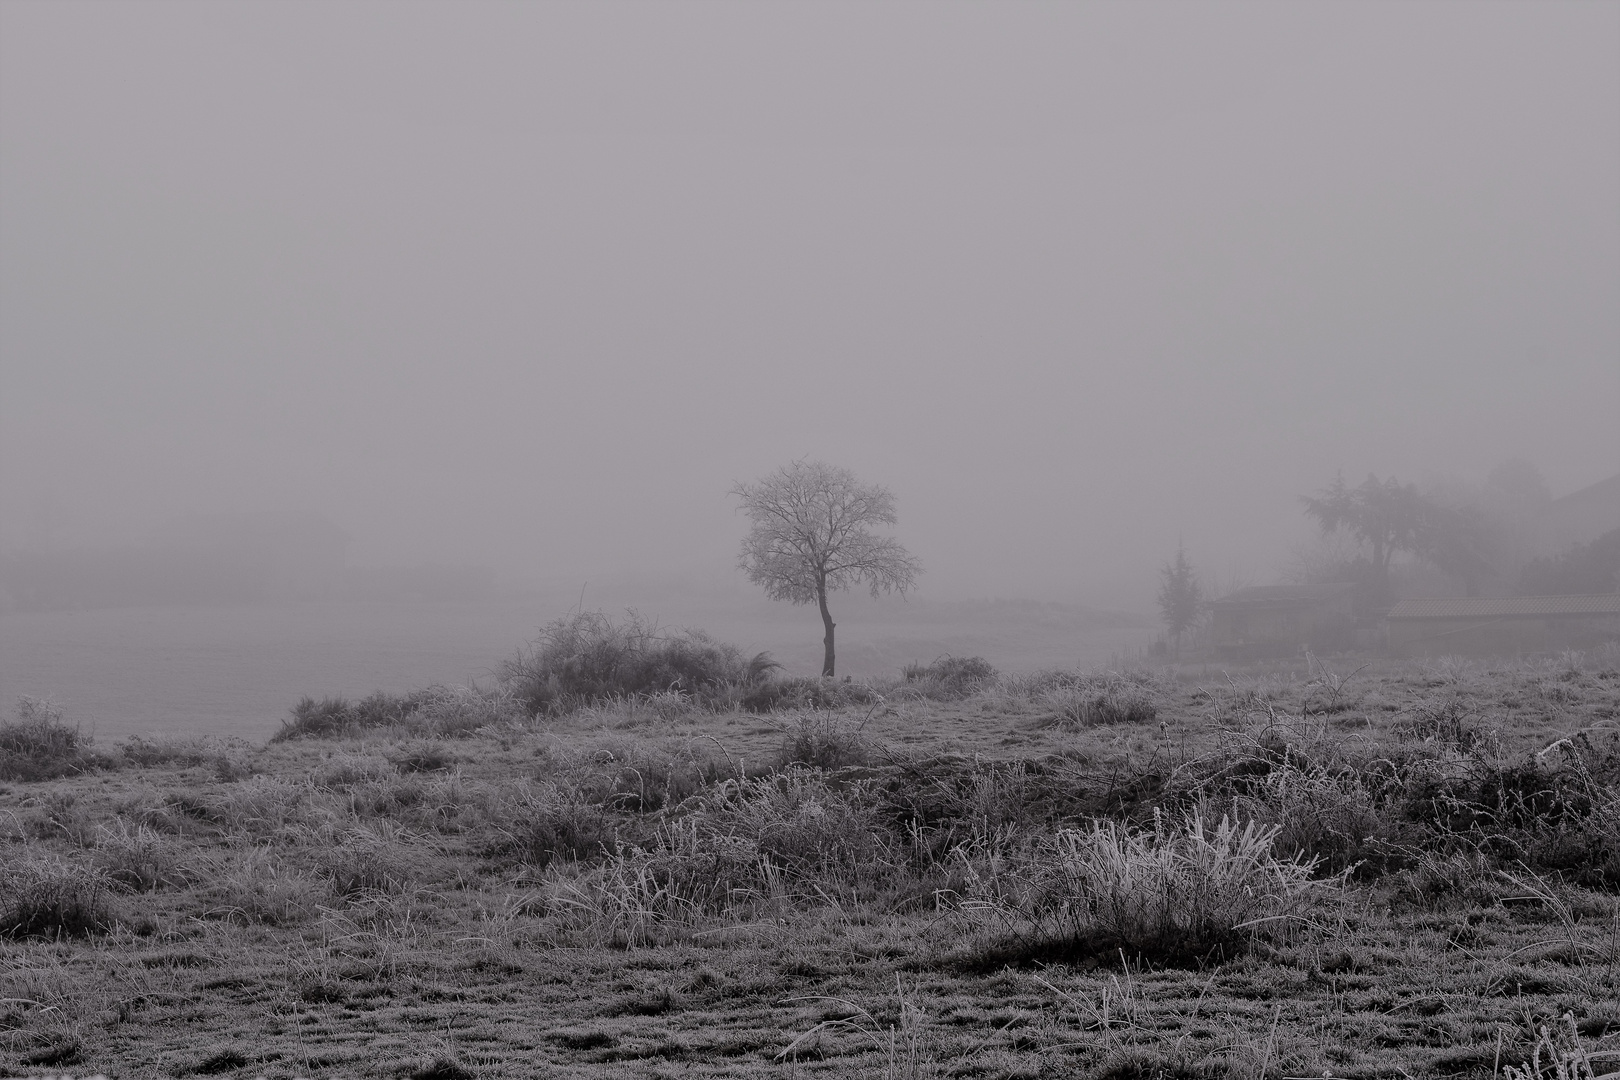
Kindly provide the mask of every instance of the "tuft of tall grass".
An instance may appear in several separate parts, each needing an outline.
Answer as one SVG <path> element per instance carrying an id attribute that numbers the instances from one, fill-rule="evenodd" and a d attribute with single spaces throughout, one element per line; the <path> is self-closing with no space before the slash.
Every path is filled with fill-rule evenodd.
<path id="1" fill-rule="evenodd" d="M 883 703 L 882 694 L 865 683 L 824 678 L 790 677 L 766 680 L 756 684 L 740 697 L 740 707 L 752 712 L 831 710 Z"/>
<path id="2" fill-rule="evenodd" d="M 927 665 L 911 664 L 902 669 L 905 690 L 912 695 L 935 700 L 955 700 L 967 697 L 993 684 L 999 675 L 996 670 L 983 656 L 961 657 L 946 655 Z"/>
<path id="3" fill-rule="evenodd" d="M 94 853 L 94 862 L 109 882 L 123 889 L 136 892 L 152 892 L 164 888 L 186 887 L 195 877 L 195 871 L 185 863 L 179 846 L 169 837 L 159 833 L 148 825 L 117 819 L 112 826 L 101 825 Z"/>
<path id="4" fill-rule="evenodd" d="M 499 806 L 496 830 L 501 839 L 491 849 L 490 854 L 510 857 L 537 868 L 543 868 L 555 861 L 572 862 L 600 859 L 618 848 L 618 828 L 600 804 L 592 801 L 577 787 L 545 781 L 522 786 Z"/>
<path id="5" fill-rule="evenodd" d="M 50 854 L 26 854 L 20 859 L 12 862 L 0 878 L 0 937 L 56 940 L 66 937 L 82 937 L 104 932 L 110 928 L 114 920 L 107 901 L 105 878 L 95 867 L 82 862 L 70 862 Z"/>
<path id="6" fill-rule="evenodd" d="M 385 827 L 379 830 L 354 829 L 324 845 L 316 861 L 317 872 L 327 880 L 334 895 L 345 899 L 403 891 L 417 879 L 424 866 L 422 853 L 407 845 L 395 831 Z"/>
<path id="7" fill-rule="evenodd" d="M 1156 719 L 1158 713 L 1156 701 L 1145 686 L 1125 679 L 1109 677 L 1099 680 L 1091 680 L 1067 687 L 1056 687 L 1046 691 L 1037 698 L 1038 703 L 1052 711 L 1045 721 L 1046 725 L 1068 730 L 1075 730 L 1115 724 L 1146 724 Z"/>
<path id="8" fill-rule="evenodd" d="M 1023 958 L 1124 955 L 1169 963 L 1198 962 L 1242 953 L 1258 927 L 1299 915 L 1321 892 L 1310 862 L 1278 858 L 1272 850 L 1279 828 L 1237 823 L 1226 817 L 1211 827 L 1196 810 L 1178 821 L 1156 813 L 1152 829 L 1141 830 L 1113 821 L 1095 821 L 1086 828 L 1058 830 L 1038 843 L 1022 868 L 1024 881 L 1002 895 L 970 896 L 969 909 L 979 907 L 1001 917 L 1014 935 L 1009 950 Z"/>
<path id="9" fill-rule="evenodd" d="M 855 784 L 836 791 L 821 772 L 791 767 L 771 776 L 740 779 L 723 784 L 694 824 L 720 837 L 742 839 L 752 844 L 759 857 L 796 880 L 845 885 L 890 875 L 896 862 L 892 857 L 892 840 L 876 804 Z"/>
<path id="10" fill-rule="evenodd" d="M 1616 1055 L 1595 1055 L 1588 1051 L 1581 1039 L 1573 1014 L 1566 1012 L 1556 1025 L 1550 1028 L 1544 1024 L 1537 1030 L 1529 1058 L 1521 1065 L 1505 1065 L 1502 1070 L 1505 1080 L 1614 1080 L 1620 1072 L 1606 1072 L 1600 1076 L 1594 1063 L 1597 1057 L 1612 1057 Z"/>
<path id="11" fill-rule="evenodd" d="M 874 755 L 873 747 L 864 734 L 864 724 L 856 724 L 837 714 L 802 711 L 795 716 L 793 725 L 789 729 L 778 758 L 779 765 L 790 767 L 800 766 L 831 770 L 869 764 Z"/>
<path id="12" fill-rule="evenodd" d="M 308 918 L 327 893 L 323 882 L 284 863 L 267 847 L 254 847 L 236 854 L 215 878 L 208 889 L 208 897 L 213 903 L 207 915 L 225 920 L 280 926 L 295 923 Z"/>

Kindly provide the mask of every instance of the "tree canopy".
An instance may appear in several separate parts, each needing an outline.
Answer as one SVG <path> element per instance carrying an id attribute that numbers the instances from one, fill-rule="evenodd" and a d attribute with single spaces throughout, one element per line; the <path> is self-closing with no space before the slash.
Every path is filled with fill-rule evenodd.
<path id="1" fill-rule="evenodd" d="M 863 484 L 848 470 L 817 461 L 800 460 L 787 465 L 753 483 L 736 485 L 732 490 L 753 522 L 743 542 L 738 564 L 751 581 L 762 586 L 768 597 L 797 604 L 817 603 L 825 627 L 823 676 L 835 673 L 834 623 L 827 604 L 827 593 L 860 585 L 867 587 L 874 598 L 885 592 L 905 593 L 913 587 L 922 567 L 895 539 L 872 532 L 870 526 L 896 524 L 895 499 L 884 487 Z"/>
<path id="2" fill-rule="evenodd" d="M 1341 474 L 1317 496 L 1303 496 L 1306 514 L 1317 521 L 1324 534 L 1344 532 L 1371 546 L 1371 565 L 1376 585 L 1381 592 L 1388 590 L 1390 561 L 1400 551 L 1430 562 L 1461 580 L 1472 595 L 1492 570 L 1490 556 L 1491 530 L 1482 513 L 1472 505 L 1458 506 L 1422 493 L 1415 484 L 1401 484 L 1393 475 L 1382 481 L 1372 474 L 1356 488 L 1346 485 Z"/>

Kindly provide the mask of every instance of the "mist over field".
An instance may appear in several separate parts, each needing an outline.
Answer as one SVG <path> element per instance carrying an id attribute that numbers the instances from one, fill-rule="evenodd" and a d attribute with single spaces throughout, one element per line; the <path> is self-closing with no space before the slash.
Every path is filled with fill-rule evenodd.
<path id="1" fill-rule="evenodd" d="M 972 621 L 955 602 L 1006 599 L 1135 614 L 1148 632 L 1160 570 L 1182 544 L 1210 594 L 1298 575 L 1318 532 L 1299 497 L 1370 474 L 1476 495 L 1503 462 L 1531 462 L 1550 498 L 1602 481 L 1620 469 L 1620 9 L 1612 5 L 647 5 L 31 3 L 0 5 L 0 538 L 10 610 L 308 600 L 520 603 L 530 629 L 575 604 L 628 607 L 788 650 L 770 620 L 792 625 L 812 666 L 819 632 L 813 611 L 772 609 L 735 567 L 746 522 L 730 489 L 795 460 L 827 460 L 895 494 L 898 538 L 921 564 L 911 620 Z M 979 645 L 1033 665 L 1047 653 L 934 627 L 898 653 Z M 871 636 L 846 638 L 855 671 L 895 659 Z M 857 591 L 836 601 L 849 627 L 889 618 Z M 1106 655 L 1106 644 L 1049 646 L 1072 658 Z M 7 633 L 32 645 L 49 632 L 19 623 Z"/>
<path id="2" fill-rule="evenodd" d="M 901 536 L 925 564 L 928 596 L 1040 596 L 1148 608 L 1154 572 L 1181 536 L 1204 566 L 1261 581 L 1306 527 L 1296 498 L 1345 473 L 1478 479 L 1504 458 L 1531 458 L 1561 495 L 1620 467 L 1620 202 L 1620 14 L 1612 5 L 822 6 L 98 5 L 9 3 L 0 15 L 1 516 L 7 546 L 133 542 L 188 514 L 322 513 L 350 533 L 355 564 L 481 563 L 512 579 L 580 583 L 605 576 L 725 578 L 742 528 L 726 489 L 800 456 L 832 460 L 898 494 Z"/>
<path id="3" fill-rule="evenodd" d="M 0 1076 L 348 1078 L 840 1077 L 1619 1079 L 1620 833 L 1620 0 L 1065 1 L 629 0 L 0 0 Z"/>

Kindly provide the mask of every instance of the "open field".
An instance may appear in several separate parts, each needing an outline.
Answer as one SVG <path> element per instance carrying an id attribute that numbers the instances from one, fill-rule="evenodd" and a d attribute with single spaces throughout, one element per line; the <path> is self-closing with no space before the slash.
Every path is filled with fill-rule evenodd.
<path id="1" fill-rule="evenodd" d="M 107 741 L 158 730 L 191 735 L 234 735 L 260 742 L 274 733 L 290 702 L 302 694 L 359 696 L 380 688 L 489 680 L 493 664 L 531 636 L 546 618 L 577 603 L 576 593 L 475 602 L 293 602 L 227 606 L 120 608 L 77 611 L 0 611 L 0 702 L 22 695 L 51 696 L 82 727 Z M 1152 635 L 1151 621 L 1067 605 L 869 601 L 863 597 L 840 608 L 841 670 L 859 677 L 891 674 L 907 662 L 932 660 L 940 654 L 983 655 L 1007 670 L 1103 665 L 1114 655 L 1142 647 Z M 821 662 L 820 624 L 813 611 L 770 602 L 756 595 L 684 593 L 671 597 L 652 591 L 622 590 L 619 598 L 593 587 L 591 596 L 615 611 L 632 605 L 666 625 L 701 625 L 724 639 L 771 653 L 793 671 L 817 673 Z"/>
<path id="2" fill-rule="evenodd" d="M 1221 673 L 1204 669 L 993 676 L 941 667 L 754 710 L 701 708 L 689 694 L 655 693 L 531 718 L 510 691 L 437 689 L 367 707 L 307 702 L 275 742 L 171 737 L 80 743 L 47 706 L 29 702 L 0 735 L 0 1075 L 483 1077 L 1014 1077 L 1175 1078 L 1600 1076 L 1620 1069 L 1620 651 L 1497 664 L 1456 661 Z M 1542 1068 L 1529 1062 L 1543 1025 Z"/>

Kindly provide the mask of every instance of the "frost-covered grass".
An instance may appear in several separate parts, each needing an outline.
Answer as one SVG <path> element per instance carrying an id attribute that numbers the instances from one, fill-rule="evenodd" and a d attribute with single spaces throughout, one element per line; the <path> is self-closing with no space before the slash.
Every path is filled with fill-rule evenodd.
<path id="1" fill-rule="evenodd" d="M 270 745 L 142 739 L 98 750 L 74 770 L 13 775 L 0 786 L 0 1071 L 138 1076 L 873 1076 L 1232 1077 L 1553 1076 L 1555 1066 L 1614 1069 L 1620 1036 L 1620 669 L 1602 654 L 1493 666 L 1476 662 L 1288 672 L 1146 671 L 996 675 L 964 661 L 767 712 L 645 697 L 606 698 L 538 718 L 486 691 L 433 688 L 386 722 L 316 725 Z M 1091 702 L 1138 702 L 1109 713 Z"/>

